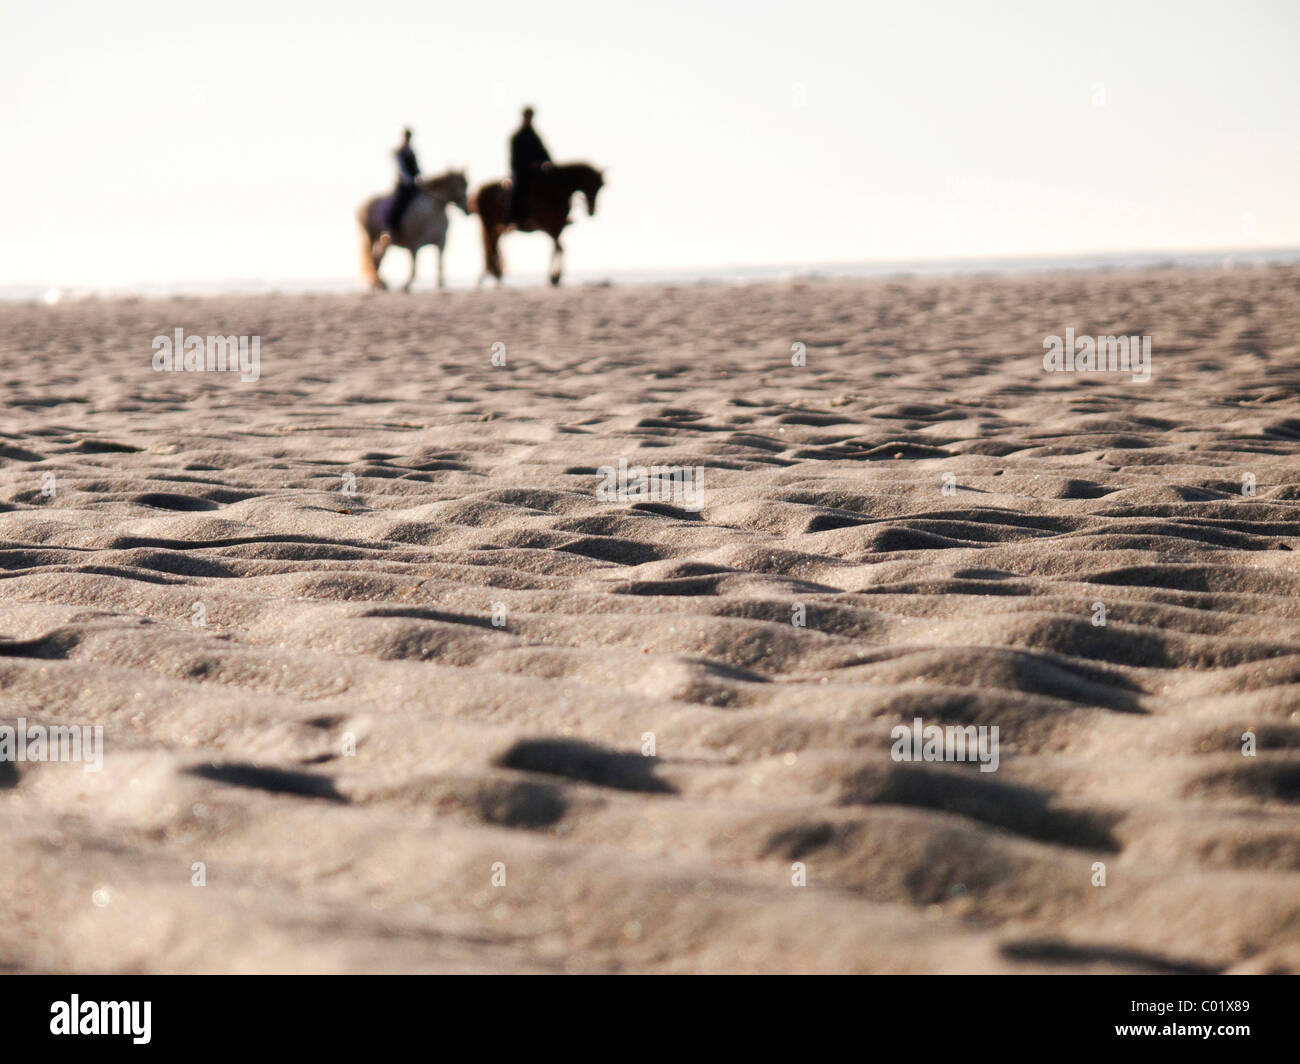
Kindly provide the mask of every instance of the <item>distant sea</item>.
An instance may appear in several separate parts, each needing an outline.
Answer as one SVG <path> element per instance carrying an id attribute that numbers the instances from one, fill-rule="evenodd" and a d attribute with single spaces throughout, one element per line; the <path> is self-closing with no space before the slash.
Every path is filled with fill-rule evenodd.
<path id="1" fill-rule="evenodd" d="M 768 281 L 964 275 L 1163 268 L 1231 268 L 1300 263 L 1300 248 L 1257 250 L 1226 250 L 1195 252 L 1128 252 L 1046 257 L 884 261 L 844 263 L 607 271 L 574 270 L 566 272 L 565 284 L 645 285 L 710 283 L 727 284 Z M 154 298 L 167 296 L 278 293 L 337 293 L 363 290 L 361 280 L 354 278 L 283 280 L 236 279 L 92 287 L 34 285 L 0 286 L 0 302 L 59 302 L 71 300 L 133 297 Z M 531 287 L 546 284 L 543 274 L 509 276 L 509 287 Z M 473 288 L 474 280 L 451 279 L 450 289 Z M 416 291 L 427 290 L 431 282 L 425 280 Z"/>

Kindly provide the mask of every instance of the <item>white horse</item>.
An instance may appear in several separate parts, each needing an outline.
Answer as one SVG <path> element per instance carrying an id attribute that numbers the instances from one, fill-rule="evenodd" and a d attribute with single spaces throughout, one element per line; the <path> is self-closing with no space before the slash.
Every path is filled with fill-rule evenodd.
<path id="1" fill-rule="evenodd" d="M 442 175 L 418 180 L 419 191 L 402 216 L 397 232 L 390 239 L 382 235 L 392 194 L 373 196 L 360 206 L 357 215 L 362 241 L 362 274 L 374 289 L 388 288 L 379 275 L 378 268 L 388 247 L 394 245 L 405 248 L 411 252 L 411 274 L 403 290 L 409 292 L 416 275 L 417 252 L 425 245 L 434 245 L 438 252 L 438 287 L 444 288 L 443 255 L 448 228 L 447 204 L 454 204 L 468 215 L 468 186 L 464 172 L 450 171 Z"/>

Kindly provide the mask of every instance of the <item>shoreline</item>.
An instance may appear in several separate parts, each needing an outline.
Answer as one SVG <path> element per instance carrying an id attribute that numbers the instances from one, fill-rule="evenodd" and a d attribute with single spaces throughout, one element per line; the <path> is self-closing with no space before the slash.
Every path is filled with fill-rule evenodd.
<path id="1" fill-rule="evenodd" d="M 685 285 L 738 285 L 772 283 L 808 283 L 830 280 L 895 280 L 962 277 L 1005 278 L 1170 269 L 1225 270 L 1288 266 L 1300 263 L 1300 248 L 1230 249 L 1183 252 L 1128 252 L 1051 256 L 893 261 L 661 270 L 574 271 L 563 287 L 667 287 Z M 0 306 L 54 304 L 62 302 L 153 300 L 173 298 L 221 298 L 231 296 L 355 295 L 369 291 L 360 279 L 338 278 L 272 282 L 251 280 L 197 281 L 168 286 L 144 282 L 131 286 L 0 285 Z M 549 287 L 544 274 L 523 274 L 522 280 L 504 285 L 506 291 Z M 446 291 L 457 292 L 495 289 L 495 283 L 480 285 L 469 279 L 454 279 Z M 412 295 L 438 294 L 427 278 L 413 289 Z"/>

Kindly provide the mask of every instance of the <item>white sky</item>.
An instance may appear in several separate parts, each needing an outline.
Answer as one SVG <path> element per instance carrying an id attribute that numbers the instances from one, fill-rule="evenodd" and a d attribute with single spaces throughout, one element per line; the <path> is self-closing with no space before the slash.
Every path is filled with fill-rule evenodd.
<path id="1" fill-rule="evenodd" d="M 391 152 L 402 124 L 412 124 L 423 169 L 466 165 L 472 184 L 500 176 L 520 105 L 535 103 L 538 127 L 558 161 L 586 159 L 610 169 L 597 218 L 581 217 L 566 239 L 569 266 L 585 271 L 1118 251 L 1300 247 L 1300 2 L 875 2 L 666 0 L 634 6 L 606 0 L 314 3 L 7 0 L 0 12 L 0 204 L 0 285 L 121 285 L 231 279 L 304 280 L 355 276 L 359 249 L 352 213 L 361 199 L 392 184 Z M 447 260 L 452 277 L 476 277 L 481 264 L 477 221 L 454 212 Z M 542 236 L 507 239 L 508 266 L 539 271 L 550 243 Z M 384 266 L 404 278 L 405 260 Z"/>

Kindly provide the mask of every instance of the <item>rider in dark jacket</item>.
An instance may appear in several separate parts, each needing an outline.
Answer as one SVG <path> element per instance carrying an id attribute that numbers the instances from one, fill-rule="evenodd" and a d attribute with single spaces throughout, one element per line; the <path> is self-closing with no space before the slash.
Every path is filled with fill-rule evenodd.
<path id="1" fill-rule="evenodd" d="M 527 106 L 522 113 L 522 124 L 510 139 L 510 164 L 512 176 L 512 193 L 510 207 L 510 222 L 521 225 L 526 220 L 526 213 L 531 205 L 530 197 L 534 186 L 534 177 L 541 170 L 551 164 L 550 155 L 532 124 L 534 110 Z"/>
<path id="2" fill-rule="evenodd" d="M 417 181 L 420 174 L 419 165 L 411 145 L 412 132 L 409 128 L 403 130 L 403 141 L 394 152 L 398 173 L 397 182 L 386 220 L 386 231 L 390 236 L 397 232 L 403 215 L 418 193 Z"/>

